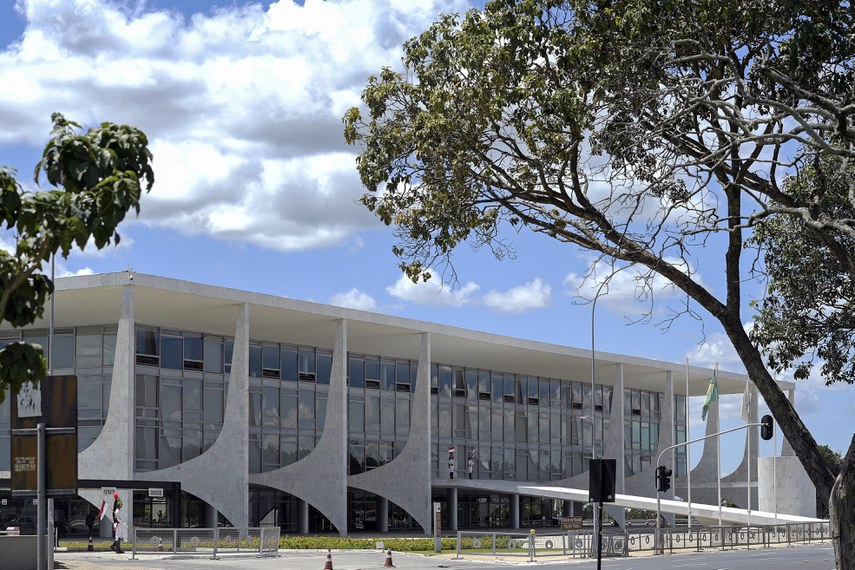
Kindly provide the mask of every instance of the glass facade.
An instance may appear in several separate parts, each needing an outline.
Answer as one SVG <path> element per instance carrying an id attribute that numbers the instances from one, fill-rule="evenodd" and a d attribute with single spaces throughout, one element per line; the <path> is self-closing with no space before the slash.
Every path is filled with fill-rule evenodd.
<path id="1" fill-rule="evenodd" d="M 348 474 L 357 474 L 379 467 L 393 460 L 401 452 L 409 436 L 412 399 L 412 392 L 415 386 L 417 365 L 415 361 L 351 353 L 348 357 Z"/>
<path id="2" fill-rule="evenodd" d="M 472 478 L 548 482 L 586 472 L 592 453 L 602 456 L 609 433 L 612 406 L 617 403 L 612 386 L 597 385 L 592 392 L 591 383 L 438 363 L 430 364 L 431 466 L 433 477 L 448 478 L 450 449 L 454 449 L 453 477 L 467 478 L 468 458 L 473 458 Z M 214 443 L 223 426 L 235 342 L 230 337 L 138 324 L 135 330 L 134 410 L 135 470 L 148 471 L 174 466 L 200 455 Z M 324 429 L 333 356 L 328 348 L 251 339 L 249 346 L 249 400 L 246 415 L 249 428 L 249 473 L 259 473 L 295 463 L 313 451 Z M 415 360 L 355 352 L 347 354 L 347 446 L 349 475 L 366 472 L 388 463 L 400 454 L 409 438 L 418 364 Z M 78 375 L 79 450 L 87 448 L 98 437 L 107 416 L 116 343 L 116 325 L 66 328 L 55 331 L 53 373 Z M 624 460 L 626 477 L 640 472 L 653 463 L 661 429 L 673 429 L 678 443 L 686 440 L 685 396 L 676 396 L 672 426 L 663 420 L 664 394 L 628 388 L 623 391 Z M 507 495 L 460 493 L 457 516 L 461 527 L 506 526 L 510 523 Z M 299 501 L 285 492 L 251 489 L 250 511 L 253 522 L 277 524 L 295 531 Z M 377 497 L 361 491 L 348 490 L 350 530 L 374 529 Z M 561 502 L 522 497 L 519 522 L 525 526 L 550 525 L 563 509 Z M 10 397 L 0 407 L 0 470 L 9 470 Z M 135 502 L 134 517 L 156 527 L 168 513 L 162 504 Z M 38 329 L 3 334 L 0 346 L 18 340 L 47 345 L 47 331 Z M 388 524 L 395 529 L 418 526 L 404 510 L 390 502 Z M 311 528 L 326 532 L 330 523 L 312 508 Z M 685 449 L 676 451 L 678 477 L 686 472 Z M 187 519 L 201 519 L 202 505 L 193 503 Z"/>
<path id="3" fill-rule="evenodd" d="M 573 476 L 586 470 L 594 447 L 598 456 L 603 452 L 608 433 L 613 393 L 612 387 L 596 385 L 592 402 L 591 385 L 579 382 L 438 364 L 433 364 L 431 370 L 432 469 L 435 476 L 448 477 L 450 465 L 450 448 L 454 448 L 454 478 L 467 478 L 468 457 L 474 458 L 473 478 L 530 481 L 551 481 Z"/>
<path id="4" fill-rule="evenodd" d="M 52 372 L 57 375 L 78 375 L 78 451 L 82 451 L 91 445 L 99 435 L 106 420 L 109 402 L 113 363 L 115 352 L 117 327 L 113 325 L 56 329 L 54 336 Z M 10 411 L 11 399 L 7 396 L 0 406 L 0 471 L 9 470 L 11 448 L 10 431 Z M 0 337 L 0 348 L 16 340 L 41 345 L 47 354 L 48 331 L 43 329 L 27 329 L 29 330 L 5 332 Z"/>
<path id="5" fill-rule="evenodd" d="M 178 331 L 138 325 L 136 329 L 136 387 L 135 463 L 137 471 L 145 471 L 169 467 L 195 457 L 212 445 L 222 428 L 228 381 L 234 349 L 234 339 L 190 331 Z M 249 401 L 247 415 L 249 426 L 249 473 L 255 473 L 272 470 L 293 463 L 306 456 L 315 446 L 323 430 L 333 353 L 325 349 L 252 340 L 249 347 Z"/>

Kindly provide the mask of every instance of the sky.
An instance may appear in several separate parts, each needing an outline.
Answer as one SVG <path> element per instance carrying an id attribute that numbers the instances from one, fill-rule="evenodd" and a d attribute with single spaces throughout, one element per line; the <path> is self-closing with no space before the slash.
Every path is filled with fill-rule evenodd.
<path id="1" fill-rule="evenodd" d="M 473 6 L 463 0 L 320 0 L 264 2 L 233 0 L 1 0 L 0 9 L 0 164 L 16 168 L 23 185 L 33 189 L 32 170 L 49 135 L 52 111 L 89 127 L 103 121 L 135 125 L 147 134 L 154 157 L 155 186 L 142 200 L 141 214 L 120 225 L 121 245 L 97 251 L 91 246 L 56 263 L 58 276 L 111 272 L 132 268 L 137 272 L 332 304 L 528 339 L 590 349 L 593 318 L 596 350 L 658 359 L 745 372 L 716 321 L 682 317 L 665 329 L 660 323 L 685 300 L 665 283 L 658 283 L 651 318 L 642 318 L 652 307 L 635 299 L 638 284 L 626 271 L 591 310 L 592 283 L 583 281 L 592 255 L 524 231 L 507 235 L 515 254 L 499 261 L 488 251 L 461 247 L 455 255 L 456 285 L 437 278 L 416 287 L 401 275 L 391 249 L 395 242 L 393 233 L 357 202 L 363 192 L 355 168 L 356 150 L 343 142 L 341 117 L 358 99 L 368 77 L 386 67 L 401 68 L 402 43 L 424 30 L 442 13 L 461 13 Z M 796 408 L 818 442 L 844 453 L 852 436 L 849 419 L 855 410 L 855 396 L 849 387 L 828 387 L 815 377 L 797 384 Z M 742 435 L 723 440 L 723 468 L 735 468 L 741 456 Z M 722 426 L 738 425 L 741 396 L 722 397 Z M 692 398 L 692 436 L 702 433 L 701 398 Z M 724 286 L 712 271 L 701 277 L 719 295 Z M 0 236 L 0 246 L 9 248 L 11 236 Z M 700 458 L 701 444 L 694 445 L 691 455 Z M 771 454 L 771 444 L 763 444 L 761 454 Z"/>

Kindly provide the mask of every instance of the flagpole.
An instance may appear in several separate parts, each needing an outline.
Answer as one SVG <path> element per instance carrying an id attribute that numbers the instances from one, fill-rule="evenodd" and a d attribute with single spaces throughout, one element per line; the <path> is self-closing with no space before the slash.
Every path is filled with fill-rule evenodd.
<path id="1" fill-rule="evenodd" d="M 748 526 L 751 527 L 751 499 L 752 495 L 751 490 L 751 465 L 752 461 L 751 452 L 752 430 L 756 428 L 749 428 L 747 431 L 747 458 L 748 468 L 747 473 L 748 477 L 747 486 L 748 503 L 747 508 Z M 749 424 L 751 420 L 752 399 L 754 398 L 750 397 L 749 396 L 748 405 L 748 412 Z M 749 381 L 746 381 L 746 389 L 751 390 L 747 383 Z M 750 396 L 754 395 L 750 393 Z"/>
<path id="2" fill-rule="evenodd" d="M 777 477 L 776 468 L 778 452 L 777 430 L 774 430 L 774 440 L 773 463 L 773 490 L 774 512 L 774 517 L 775 525 L 777 528 L 778 522 L 778 512 L 777 489 Z"/>
<path id="3" fill-rule="evenodd" d="M 686 451 L 687 486 L 688 517 L 687 524 L 689 532 L 691 532 L 692 520 L 691 482 L 691 462 L 690 445 L 686 444 Z M 689 397 L 689 359 L 685 358 L 685 368 L 686 398 L 685 404 L 686 426 L 686 442 L 691 441 L 690 430 Z"/>
<path id="4" fill-rule="evenodd" d="M 716 439 L 717 465 L 717 487 L 719 518 L 719 526 L 722 526 L 722 514 L 721 481 L 721 475 L 720 442 L 720 434 Z M 720 428 L 720 407 L 718 398 L 716 398 L 716 404 L 717 406 L 716 413 L 719 420 L 719 430 Z M 717 378 L 718 366 L 718 362 L 715 362 L 714 375 Z"/>

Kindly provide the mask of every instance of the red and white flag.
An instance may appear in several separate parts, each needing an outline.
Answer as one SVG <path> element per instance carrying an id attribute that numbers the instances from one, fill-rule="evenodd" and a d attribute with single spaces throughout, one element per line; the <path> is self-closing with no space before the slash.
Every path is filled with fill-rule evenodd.
<path id="1" fill-rule="evenodd" d="M 106 501 L 102 499 L 102 504 L 98 514 L 97 520 L 99 520 L 104 516 L 105 516 L 106 505 Z"/>

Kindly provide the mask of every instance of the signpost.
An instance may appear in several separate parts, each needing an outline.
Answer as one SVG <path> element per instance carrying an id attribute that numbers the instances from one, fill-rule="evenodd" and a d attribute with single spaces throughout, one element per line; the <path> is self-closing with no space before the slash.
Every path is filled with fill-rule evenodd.
<path id="1" fill-rule="evenodd" d="M 37 570 L 47 570 L 47 550 L 45 538 L 47 497 L 76 496 L 78 480 L 77 461 L 77 377 L 72 376 L 47 376 L 36 385 L 28 384 L 22 387 L 11 407 L 11 492 L 13 496 L 36 497 L 38 501 L 37 514 Z"/>

